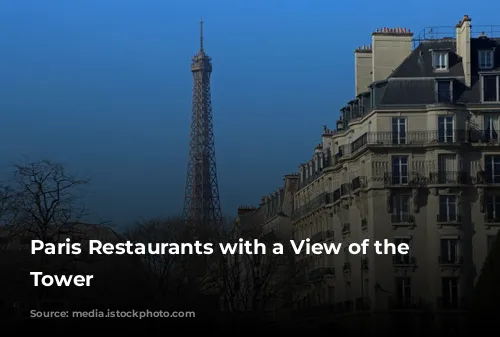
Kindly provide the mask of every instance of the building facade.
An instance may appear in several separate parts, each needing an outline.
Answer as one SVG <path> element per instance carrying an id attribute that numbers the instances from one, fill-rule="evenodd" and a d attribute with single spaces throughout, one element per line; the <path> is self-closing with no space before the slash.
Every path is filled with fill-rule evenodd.
<path id="1" fill-rule="evenodd" d="M 312 160 L 300 165 L 298 189 L 293 198 L 294 207 L 291 216 L 294 240 L 298 241 L 309 238 L 312 243 L 342 243 L 343 248 L 338 255 L 302 255 L 296 257 L 299 268 L 306 277 L 296 291 L 297 316 L 344 317 L 353 313 L 379 313 L 432 312 L 444 317 L 449 313 L 465 312 L 477 278 L 500 225 L 500 143 L 498 137 L 500 102 L 500 39 L 471 31 L 471 18 L 464 16 L 454 29 L 455 37 L 430 36 L 417 38 L 409 30 L 400 28 L 382 28 L 372 33 L 371 45 L 359 47 L 355 52 L 355 96 L 340 112 L 340 117 L 332 131 L 324 125 L 321 143 L 316 146 Z M 409 244 L 410 254 L 377 255 L 372 248 L 367 255 L 351 255 L 346 248 L 352 243 L 360 243 L 365 239 Z"/>

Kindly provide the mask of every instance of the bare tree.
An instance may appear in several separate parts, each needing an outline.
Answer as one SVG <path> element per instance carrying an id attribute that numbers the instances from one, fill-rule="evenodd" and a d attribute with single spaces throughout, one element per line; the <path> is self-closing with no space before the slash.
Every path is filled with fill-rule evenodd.
<path id="1" fill-rule="evenodd" d="M 0 251 L 7 249 L 7 243 L 11 240 L 12 236 L 12 227 L 16 220 L 17 210 L 15 206 L 15 193 L 13 189 L 7 186 L 2 185 L 0 188 Z"/>
<path id="2" fill-rule="evenodd" d="M 214 266 L 217 266 L 219 261 L 214 261 L 218 256 L 216 248 L 211 256 L 191 254 L 147 254 L 142 258 L 147 274 L 158 290 L 158 299 L 163 305 L 167 303 L 177 309 L 181 306 L 198 305 L 193 302 L 200 302 L 204 294 L 211 291 L 218 285 L 214 281 L 215 275 Z M 167 219 L 152 219 L 135 225 L 124 235 L 132 242 L 159 244 L 163 243 L 174 244 L 193 243 L 197 241 L 204 243 L 211 242 L 215 243 L 219 241 L 219 232 L 212 229 L 187 226 L 180 218 L 171 218 Z"/>
<path id="3" fill-rule="evenodd" d="M 47 242 L 59 242 L 62 235 L 69 235 L 75 229 L 72 225 L 80 220 L 84 214 L 84 209 L 80 203 L 82 197 L 78 195 L 79 188 L 87 184 L 87 180 L 79 179 L 68 174 L 63 165 L 46 160 L 27 164 L 15 166 L 14 179 L 16 219 L 17 230 L 27 233 L 32 237 Z"/>
<path id="4" fill-rule="evenodd" d="M 265 255 L 226 255 L 221 279 L 225 309 L 230 312 L 250 312 L 254 315 L 266 316 L 266 312 L 279 312 L 284 305 L 289 302 L 297 275 L 294 263 L 294 255 L 289 245 L 276 238 L 273 234 L 263 237 L 261 241 L 267 245 L 267 251 Z M 272 243 L 282 243 L 284 249 L 283 254 L 272 254 Z"/>

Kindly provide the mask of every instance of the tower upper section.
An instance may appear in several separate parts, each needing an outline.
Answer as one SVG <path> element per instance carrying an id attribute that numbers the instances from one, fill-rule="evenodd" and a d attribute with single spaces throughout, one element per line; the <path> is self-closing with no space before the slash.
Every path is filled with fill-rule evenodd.
<path id="1" fill-rule="evenodd" d="M 192 58 L 191 69 L 192 72 L 203 72 L 210 73 L 212 72 L 212 68 L 211 59 L 208 55 L 205 54 L 203 43 L 203 21 L 200 21 L 200 48 L 197 54 Z"/>

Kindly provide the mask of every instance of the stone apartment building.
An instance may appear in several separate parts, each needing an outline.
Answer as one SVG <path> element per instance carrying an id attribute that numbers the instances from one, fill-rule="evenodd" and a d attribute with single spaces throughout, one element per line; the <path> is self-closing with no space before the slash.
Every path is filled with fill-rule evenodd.
<path id="1" fill-rule="evenodd" d="M 371 44 L 355 49 L 355 97 L 342 108 L 334 131 L 324 127 L 321 143 L 316 146 L 312 159 L 300 166 L 298 189 L 294 196 L 292 222 L 295 240 L 310 238 L 312 242 L 343 242 L 345 249 L 338 255 L 305 255 L 297 257 L 297 264 L 309 277 L 297 294 L 297 309 L 301 316 L 343 316 L 355 312 L 398 313 L 421 311 L 439 313 L 460 312 L 465 309 L 487 253 L 500 226 L 500 144 L 498 138 L 500 100 L 500 39 L 471 31 L 471 18 L 465 15 L 455 28 L 453 37 L 433 36 L 416 40 L 410 30 L 399 28 L 384 28 L 373 31 Z M 410 255 L 377 255 L 372 251 L 365 256 L 348 254 L 346 246 L 364 239 L 410 244 Z"/>

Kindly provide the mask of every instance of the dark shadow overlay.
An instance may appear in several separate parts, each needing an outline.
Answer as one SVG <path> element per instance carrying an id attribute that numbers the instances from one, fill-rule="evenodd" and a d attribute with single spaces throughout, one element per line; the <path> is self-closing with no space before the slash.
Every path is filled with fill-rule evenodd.
<path id="1" fill-rule="evenodd" d="M 183 332 L 252 333 L 268 333 L 273 330 L 282 333 L 305 333 L 318 332 L 378 335 L 393 333 L 410 336 L 442 332 L 464 335 L 476 334 L 490 329 L 493 322 L 500 317 L 500 241 L 497 237 L 482 270 L 475 288 L 466 301 L 456 303 L 440 299 L 436 311 L 426 301 L 406 301 L 379 284 L 373 285 L 372 303 L 360 297 L 353 301 L 323 303 L 327 294 L 317 293 L 306 302 L 296 297 L 300 289 L 311 287 L 324 276 L 317 267 L 312 272 L 290 251 L 289 239 L 274 232 L 263 233 L 260 220 L 231 223 L 218 228 L 204 224 L 188 225 L 179 219 L 154 219 L 137 224 L 124 233 L 119 233 L 112 228 L 101 224 L 87 224 L 78 220 L 77 197 L 71 191 L 85 182 L 66 175 L 62 166 L 48 162 L 40 162 L 17 167 L 14 183 L 2 189 L 0 208 L 2 223 L 0 230 L 0 313 L 3 331 L 69 333 L 73 335 L 98 333 L 97 328 L 110 327 L 108 333 L 166 334 L 181 328 Z M 89 255 L 87 250 L 89 239 L 114 244 L 129 241 L 136 243 L 212 243 L 215 252 L 211 255 L 181 254 L 113 255 Z M 44 311 L 103 311 L 161 311 L 194 313 L 195 317 L 173 318 L 31 318 L 31 310 Z M 217 247 L 218 243 L 236 242 L 240 238 L 252 241 L 257 238 L 269 248 L 273 243 L 282 242 L 285 249 L 282 255 L 222 255 Z M 53 275 L 95 275 L 90 287 L 35 287 L 30 271 Z M 81 254 L 48 255 L 41 252 L 30 254 L 32 240 L 41 240 L 47 244 L 80 243 L 84 249 Z M 385 310 L 375 310 L 374 301 L 391 299 L 391 305 Z M 386 266 L 379 262 L 377 268 L 391 270 L 393 261 L 388 256 Z M 464 249 L 470 253 L 475 249 L 472 240 L 466 240 Z M 334 284 L 344 282 L 341 270 L 331 280 Z M 435 256 L 419 256 L 419 261 L 436 261 Z M 464 268 L 461 272 L 467 274 L 474 268 Z M 466 238 L 473 234 L 465 231 Z"/>

